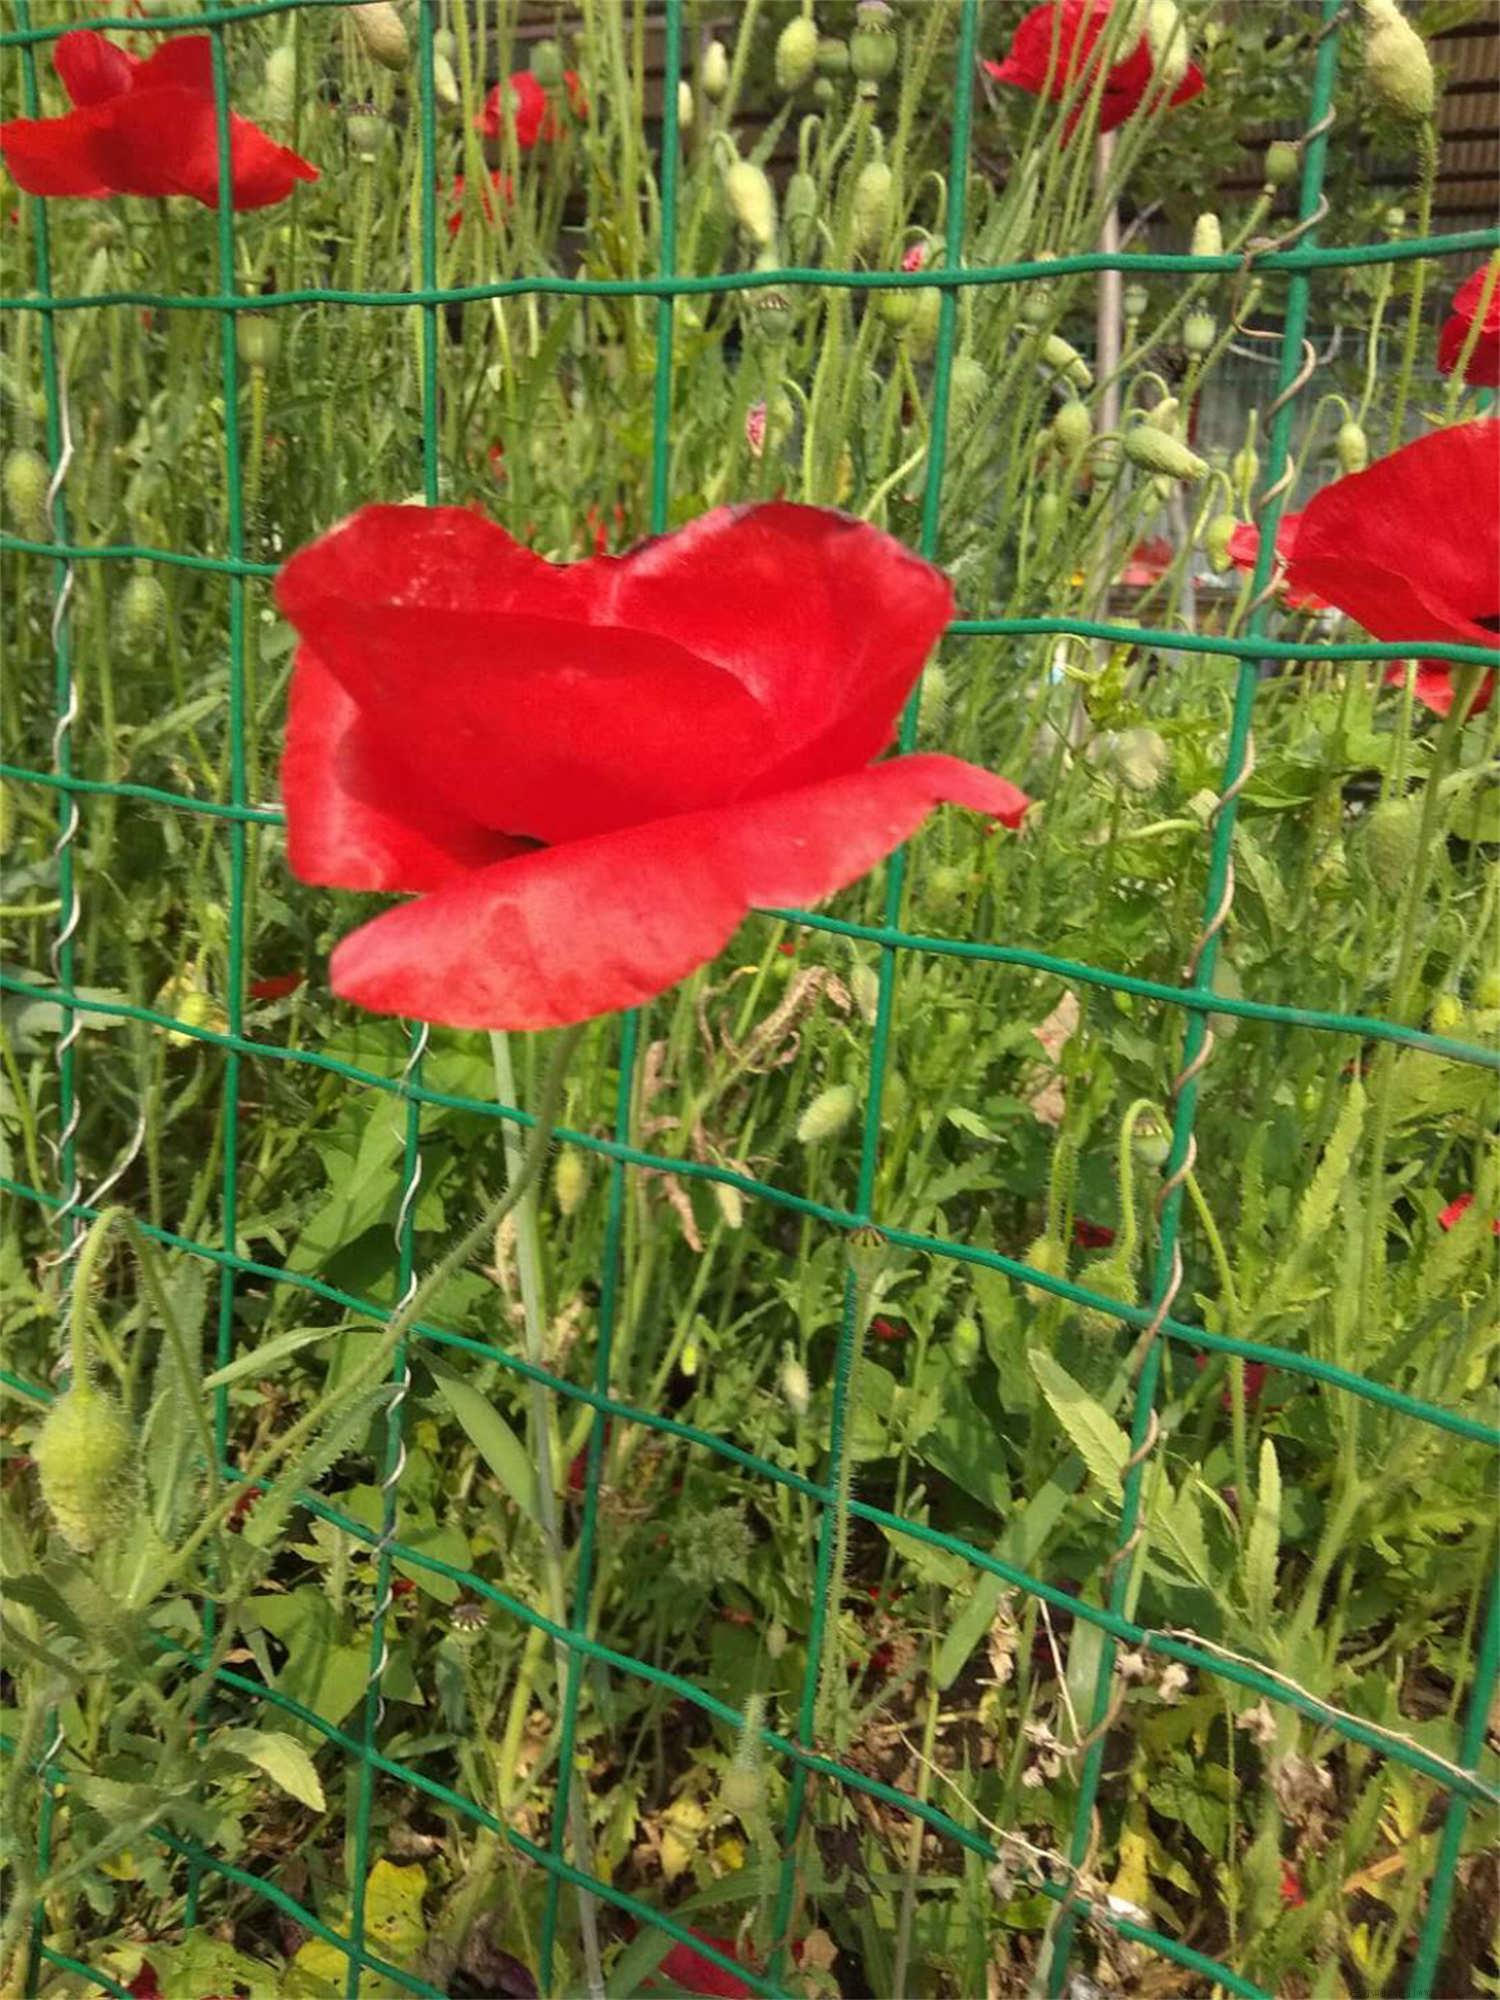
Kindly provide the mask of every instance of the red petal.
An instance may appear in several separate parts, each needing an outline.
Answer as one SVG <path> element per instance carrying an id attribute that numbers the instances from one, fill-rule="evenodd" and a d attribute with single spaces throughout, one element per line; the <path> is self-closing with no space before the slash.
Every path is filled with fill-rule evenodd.
<path id="1" fill-rule="evenodd" d="M 762 800 L 650 822 L 498 864 L 382 915 L 336 947 L 332 967 L 334 989 L 363 1007 L 465 1027 L 547 1028 L 642 1003 L 718 953 L 751 906 L 813 903 L 858 878 L 910 834 L 935 804 L 946 799 L 1017 823 L 1027 801 L 1009 782 L 948 757 L 916 755 Z"/>
<path id="2" fill-rule="evenodd" d="M 212 99 L 214 91 L 211 37 L 205 35 L 169 36 L 159 44 L 149 57 L 135 67 L 132 87 L 137 90 L 171 87 L 181 87 Z"/>
<path id="3" fill-rule="evenodd" d="M 15 119 L 0 125 L 0 152 L 11 175 L 19 187 L 32 195 L 100 198 L 111 192 L 94 153 L 97 109 L 82 109 L 52 120 Z"/>
<path id="4" fill-rule="evenodd" d="M 288 862 L 302 881 L 348 889 L 418 891 L 435 889 L 510 854 L 524 851 L 524 845 L 454 814 L 433 800 L 431 788 L 374 737 L 352 700 L 305 645 L 295 661 L 281 783 L 287 815 Z"/>
<path id="5" fill-rule="evenodd" d="M 101 103 L 128 90 L 139 66 L 134 58 L 95 30 L 75 30 L 61 35 L 53 49 L 54 68 L 73 104 L 79 107 Z"/>
<path id="6" fill-rule="evenodd" d="M 1012 83 L 1034 94 L 1045 94 L 1054 101 L 1063 98 L 1072 82 L 1083 73 L 1110 13 L 1110 0 L 1047 0 L 1025 15 L 1015 30 L 1007 57 L 1000 66 L 988 66 L 999 81 Z"/>
<path id="7" fill-rule="evenodd" d="M 1455 690 L 1452 665 L 1434 661 L 1421 661 L 1417 667 L 1413 691 L 1415 699 L 1433 714 L 1444 718 L 1452 708 Z M 1481 680 L 1476 698 L 1470 703 L 1467 720 L 1488 709 L 1494 697 L 1497 675 L 1488 671 Z M 1405 683 L 1406 666 L 1398 661 L 1387 668 L 1384 678 L 1386 685 L 1399 686 Z"/>
<path id="8" fill-rule="evenodd" d="M 660 1971 L 673 1983 L 689 1993 L 710 1996 L 710 2000 L 749 2000 L 752 1990 L 745 1981 L 687 1945 L 678 1942 L 660 1960 Z M 730 1959 L 738 1958 L 733 1940 L 696 1931 L 692 1934 Z"/>
<path id="9" fill-rule="evenodd" d="M 1196 64 L 1190 63 L 1182 79 L 1168 100 L 1171 105 L 1176 106 L 1193 100 L 1203 92 L 1206 86 L 1206 80 L 1203 73 Z"/>
<path id="10" fill-rule="evenodd" d="M 1500 420 L 1486 419 L 1428 434 L 1367 468 L 1321 490 L 1303 512 L 1290 567 L 1290 582 L 1316 591 L 1382 641 L 1448 640 L 1500 649 L 1496 634 L 1477 622 L 1500 613 Z"/>

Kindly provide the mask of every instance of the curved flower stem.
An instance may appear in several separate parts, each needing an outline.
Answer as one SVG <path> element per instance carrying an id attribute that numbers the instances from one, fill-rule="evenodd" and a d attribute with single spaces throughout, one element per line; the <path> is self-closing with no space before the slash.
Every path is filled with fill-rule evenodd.
<path id="1" fill-rule="evenodd" d="M 1414 269 L 1400 364 L 1397 374 L 1386 446 L 1388 452 L 1397 448 L 1401 441 L 1419 339 L 1422 332 L 1422 317 L 1427 265 L 1425 260 L 1417 259 Z M 1417 233 L 1420 239 L 1429 235 L 1439 152 L 1438 138 L 1431 119 L 1423 121 L 1419 134 L 1420 170 Z"/>

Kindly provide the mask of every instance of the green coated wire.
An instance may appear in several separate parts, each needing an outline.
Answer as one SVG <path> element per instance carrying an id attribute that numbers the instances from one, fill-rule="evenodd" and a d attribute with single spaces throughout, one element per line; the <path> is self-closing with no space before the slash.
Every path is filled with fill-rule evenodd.
<path id="1" fill-rule="evenodd" d="M 1268 442 L 1266 498 L 1256 508 L 1259 537 L 1252 583 L 1251 637 L 1258 635 L 1269 615 L 1275 543 L 1286 500 L 1291 428 L 1311 291 L 1309 276 L 1298 273 L 1289 283 L 1280 351 L 1278 394 Z M 1251 761 L 1250 728 L 1259 670 L 1252 659 L 1240 667 L 1204 899 L 1202 940 L 1188 984 L 1210 995 L 1224 917 L 1232 891 L 1231 855 L 1239 791 Z M 1202 1061 L 1208 1046 L 1208 1016 L 1194 1012 L 1188 1018 L 1160 1219 L 1152 1288 L 1152 1307 L 1165 1312 L 1181 1281 L 1179 1241 L 1183 1187 L 1191 1164 Z M 1158 1339 L 1147 1348 L 1137 1379 L 1118 1533 L 1109 1569 L 1111 1610 L 1122 1611 L 1130 1596 L 1153 1433 L 1162 1344 Z M 1326 164 L 1342 0 L 1323 0 L 1299 196 L 1304 245 L 1313 248 Z M 1083 1868 L 1094 1840 L 1094 1810 L 1102 1771 L 1117 1652 L 1108 1636 L 1100 1648 L 1093 1700 L 1086 1735 L 1092 1738 L 1081 1770 L 1068 1855 L 1074 1870 Z M 1077 1907 L 1065 1901 L 1053 1941 L 1047 1981 L 1051 2000 L 1061 2000 L 1077 1930 Z"/>

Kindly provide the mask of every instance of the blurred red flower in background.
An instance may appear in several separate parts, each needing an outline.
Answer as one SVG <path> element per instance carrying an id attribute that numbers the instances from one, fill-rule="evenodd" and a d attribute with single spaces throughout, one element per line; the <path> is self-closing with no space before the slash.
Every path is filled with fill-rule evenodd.
<path id="1" fill-rule="evenodd" d="M 203 35 L 172 37 L 144 59 L 136 58 L 93 30 L 75 30 L 60 36 L 53 49 L 53 64 L 75 108 L 59 118 L 11 120 L 0 126 L 0 152 L 18 186 L 35 195 L 101 198 L 114 194 L 157 197 L 182 194 L 211 207 L 219 201 L 219 152 L 210 37 Z M 230 113 L 231 201 L 236 211 L 259 208 L 284 200 L 298 180 L 317 180 L 317 170 L 297 154 L 276 144 L 252 122 Z"/>
<path id="2" fill-rule="evenodd" d="M 1473 271 L 1455 294 L 1450 315 L 1443 325 L 1439 338 L 1438 367 L 1444 374 L 1454 371 L 1480 306 L 1491 269 L 1486 264 Z M 1490 285 L 1481 328 L 1464 371 L 1465 380 L 1473 386 L 1500 387 L 1500 274 Z"/>
<path id="3" fill-rule="evenodd" d="M 492 226 L 496 217 L 496 197 L 502 211 L 508 208 L 513 198 L 513 182 L 497 169 L 489 173 L 489 187 L 481 190 L 480 205 L 485 223 Z M 450 239 L 456 237 L 462 225 L 465 213 L 466 177 L 456 174 L 448 187 L 450 210 L 446 220 L 446 228 Z"/>
<path id="4" fill-rule="evenodd" d="M 995 80 L 1058 103 L 1077 90 L 1064 130 L 1070 136 L 1082 117 L 1099 77 L 1100 49 L 1114 0 L 1048 0 L 1025 15 L 1016 29 L 1004 61 L 982 65 Z M 1166 79 L 1158 81 L 1157 57 L 1145 32 L 1105 70 L 1099 101 L 1098 130 L 1105 134 L 1121 125 L 1151 97 L 1158 100 Z M 1199 96 L 1206 84 L 1199 67 L 1189 63 L 1166 101 L 1177 106 Z"/>
<path id="5" fill-rule="evenodd" d="M 513 119 L 517 144 L 522 153 L 532 150 L 537 144 L 556 141 L 562 136 L 563 126 L 556 104 L 534 74 L 528 70 L 515 73 L 504 82 L 492 86 L 485 99 L 482 112 L 474 121 L 476 131 L 491 142 L 500 140 L 506 113 Z M 563 74 L 568 104 L 574 116 L 581 120 L 588 116 L 588 101 L 577 72 L 569 70 Z"/>

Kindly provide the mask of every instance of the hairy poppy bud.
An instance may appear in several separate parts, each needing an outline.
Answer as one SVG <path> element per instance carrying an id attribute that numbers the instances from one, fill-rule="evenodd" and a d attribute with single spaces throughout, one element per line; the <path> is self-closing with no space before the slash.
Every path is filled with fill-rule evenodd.
<path id="1" fill-rule="evenodd" d="M 894 331 L 904 330 L 911 320 L 916 307 L 916 296 L 915 291 L 900 289 L 880 293 L 878 310 L 884 323 Z"/>
<path id="2" fill-rule="evenodd" d="M 1122 441 L 1124 452 L 1131 462 L 1145 470 L 1171 478 L 1194 482 L 1204 477 L 1209 469 L 1207 463 L 1178 438 L 1153 423 L 1139 423 L 1126 430 Z"/>
<path id="3" fill-rule="evenodd" d="M 715 39 L 710 42 L 704 51 L 700 73 L 701 86 L 705 96 L 713 103 L 721 101 L 727 92 L 730 76 L 730 67 L 728 53 L 722 41 Z"/>
<path id="4" fill-rule="evenodd" d="M 874 86 L 885 80 L 895 67 L 898 51 L 892 12 L 886 0 L 858 0 L 855 12 L 855 24 L 849 40 L 850 69 L 861 83 Z"/>
<path id="5" fill-rule="evenodd" d="M 1066 1249 L 1060 1241 L 1044 1233 L 1035 1239 L 1024 1252 L 1023 1260 L 1032 1270 L 1051 1277 L 1065 1277 L 1067 1264 Z M 1043 1289 L 1023 1282 L 1023 1290 L 1027 1298 L 1037 1304 L 1044 1304 L 1052 1295 Z"/>
<path id="6" fill-rule="evenodd" d="M 251 370 L 263 373 L 273 364 L 279 351 L 280 333 L 279 325 L 272 315 L 263 313 L 240 313 L 236 319 L 236 347 L 239 360 Z"/>
<path id="7" fill-rule="evenodd" d="M 1122 295 L 1122 310 L 1127 320 L 1138 320 L 1144 316 L 1149 307 L 1149 295 L 1145 286 L 1139 283 L 1132 283 L 1124 288 Z"/>
<path id="8" fill-rule="evenodd" d="M 817 51 L 816 66 L 822 76 L 831 78 L 847 74 L 850 69 L 850 53 L 847 44 L 837 37 L 824 37 L 819 40 Z"/>
<path id="9" fill-rule="evenodd" d="M 451 60 L 445 53 L 435 49 L 433 56 L 433 90 L 435 100 L 446 109 L 451 111 L 457 108 L 461 101 L 461 92 Z"/>
<path id="10" fill-rule="evenodd" d="M 1083 450 L 1093 437 L 1093 425 L 1089 410 L 1083 403 L 1075 398 L 1062 403 L 1053 417 L 1052 426 L 1060 445 L 1069 453 Z"/>
<path id="11" fill-rule="evenodd" d="M 1116 1250 L 1086 1264 L 1078 1274 L 1077 1282 L 1093 1291 L 1131 1306 L 1137 1303 L 1138 1289 L 1133 1259 Z M 1090 1333 L 1107 1334 L 1120 1324 L 1115 1315 L 1102 1308 L 1081 1307 L 1079 1316 L 1083 1325 Z"/>
<path id="12" fill-rule="evenodd" d="M 571 1217 L 580 1208 L 586 1195 L 589 1177 L 587 1163 L 576 1148 L 569 1147 L 560 1153 L 554 1169 L 553 1182 L 558 1208 L 564 1217 Z"/>
<path id="13" fill-rule="evenodd" d="M 856 1108 L 856 1096 L 852 1085 L 842 1084 L 828 1087 L 817 1095 L 802 1113 L 796 1129 L 799 1141 L 805 1145 L 816 1144 L 837 1135 L 850 1121 Z"/>
<path id="14" fill-rule="evenodd" d="M 1033 525 L 1038 542 L 1044 546 L 1049 545 L 1061 522 L 1063 509 L 1061 499 L 1057 492 L 1046 488 L 1037 498 L 1033 510 Z"/>
<path id="15" fill-rule="evenodd" d="M 1360 844 L 1363 858 L 1370 877 L 1381 890 L 1390 895 L 1398 894 L 1408 883 L 1418 855 L 1419 837 L 1419 809 L 1415 799 L 1405 796 L 1382 801 L 1371 810 L 1364 823 Z"/>
<path id="16" fill-rule="evenodd" d="M 807 1415 L 810 1405 L 811 1388 L 806 1369 L 791 1348 L 787 1347 L 784 1352 L 780 1376 L 780 1384 L 783 1397 L 794 1416 L 800 1419 Z"/>
<path id="17" fill-rule="evenodd" d="M 938 286 L 921 287 L 914 295 L 914 310 L 905 335 L 909 350 L 920 359 L 929 355 L 935 345 L 941 322 L 942 292 Z"/>
<path id="18" fill-rule="evenodd" d="M 350 144 L 359 158 L 367 163 L 374 160 L 384 140 L 387 128 L 384 117 L 372 105 L 352 105 L 345 115 L 345 128 Z"/>
<path id="19" fill-rule="evenodd" d="M 1090 449 L 1088 461 L 1090 474 L 1094 483 L 1102 487 L 1112 486 L 1118 479 L 1122 461 L 1122 453 L 1119 440 L 1113 437 L 1099 438 Z"/>
<path id="20" fill-rule="evenodd" d="M 724 1808 L 739 1817 L 758 1814 L 764 1801 L 764 1782 L 760 1767 L 761 1757 L 760 1733 L 765 1715 L 765 1696 L 757 1692 L 748 1697 L 733 1760 L 721 1782 L 720 1801 Z"/>
<path id="21" fill-rule="evenodd" d="M 21 534 L 33 540 L 47 540 L 49 531 L 47 496 L 51 476 L 46 462 L 34 449 L 17 446 L 6 455 L 0 478 L 7 510 Z"/>
<path id="22" fill-rule="evenodd" d="M 880 986 L 879 977 L 871 967 L 859 961 L 851 970 L 849 981 L 851 994 L 858 1012 L 867 1025 L 874 1025 L 878 1013 Z"/>
<path id="23" fill-rule="evenodd" d="M 1286 140 L 1276 140 L 1267 145 L 1264 162 L 1265 182 L 1268 187 L 1279 188 L 1290 184 L 1296 177 L 1299 170 L 1300 155 L 1297 143 Z"/>
<path id="24" fill-rule="evenodd" d="M 855 178 L 852 201 L 853 242 L 856 250 L 874 255 L 882 247 L 892 225 L 894 209 L 894 175 L 887 162 L 877 159 L 867 162 Z"/>
<path id="25" fill-rule="evenodd" d="M 1347 475 L 1364 470 L 1369 462 L 1369 447 L 1367 435 L 1359 423 L 1351 419 L 1340 426 L 1336 440 L 1336 454 L 1342 472 Z"/>
<path id="26" fill-rule="evenodd" d="M 1150 53 L 1154 87 L 1173 90 L 1183 81 L 1189 66 L 1189 53 L 1186 29 L 1174 0 L 1146 0 L 1142 28 Z"/>
<path id="27" fill-rule="evenodd" d="M 867 1290 L 873 1287 L 886 1268 L 889 1251 L 887 1240 L 881 1231 L 873 1225 L 865 1224 L 852 1229 L 846 1240 L 846 1255 L 850 1271 L 859 1285 Z M 896 1073 L 892 1072 L 888 1084 L 896 1080 Z"/>
<path id="28" fill-rule="evenodd" d="M 44 1503 L 58 1531 L 74 1550 L 86 1553 L 98 1548 L 126 1524 L 133 1508 L 135 1436 L 116 1399 L 86 1381 L 77 1381 L 53 1404 L 32 1446 Z"/>
<path id="29" fill-rule="evenodd" d="M 296 52 L 290 44 L 282 44 L 272 49 L 266 58 L 263 75 L 263 104 L 266 117 L 273 122 L 286 123 L 292 121 L 295 111 Z"/>
<path id="30" fill-rule="evenodd" d="M 1202 535 L 1202 544 L 1212 569 L 1218 574 L 1225 574 L 1232 566 L 1231 541 L 1238 523 L 1234 515 L 1226 512 L 1216 515 L 1207 522 Z"/>
<path id="31" fill-rule="evenodd" d="M 1399 116 L 1415 121 L 1431 118 L 1436 96 L 1434 72 L 1426 44 L 1393 0 L 1362 0 L 1367 26 L 1365 45 L 1365 71 L 1376 94 Z"/>
<path id="32" fill-rule="evenodd" d="M 545 89 L 553 90 L 560 89 L 564 83 L 565 67 L 562 49 L 555 39 L 548 38 L 537 42 L 532 49 L 529 64 L 531 73 Z"/>
<path id="33" fill-rule="evenodd" d="M 1195 257 L 1207 257 L 1223 255 L 1223 241 L 1220 220 L 1216 213 L 1210 211 L 1200 214 L 1196 219 L 1191 240 L 1191 254 Z"/>
<path id="34" fill-rule="evenodd" d="M 690 130 L 694 122 L 695 108 L 691 87 L 685 79 L 680 79 L 678 85 L 678 128 L 680 133 Z"/>
<path id="35" fill-rule="evenodd" d="M 817 183 L 810 173 L 800 169 L 790 177 L 785 190 L 784 211 L 787 240 L 793 254 L 801 257 L 812 238 L 819 206 Z"/>
<path id="36" fill-rule="evenodd" d="M 1043 343 L 1042 357 L 1047 366 L 1066 377 L 1077 389 L 1086 390 L 1092 387 L 1094 378 L 1089 365 L 1074 347 L 1059 335 L 1051 333 Z"/>
<path id="37" fill-rule="evenodd" d="M 121 635 L 129 644 L 144 644 L 156 638 L 165 627 L 168 607 L 165 591 L 155 575 L 147 571 L 141 571 L 131 577 L 122 594 L 119 610 L 119 623 Z"/>
<path id="38" fill-rule="evenodd" d="M 810 79 L 816 69 L 819 37 L 815 22 L 806 15 L 799 15 L 787 22 L 777 40 L 774 59 L 775 76 L 778 87 L 787 94 L 795 93 Z"/>
<path id="39" fill-rule="evenodd" d="M 1482 1012 L 1500 1009 L 1500 971 L 1492 970 L 1481 975 L 1474 988 L 1473 998 L 1476 1009 Z"/>
<path id="40" fill-rule="evenodd" d="M 725 1226 L 731 1230 L 737 1230 L 742 1226 L 744 1215 L 743 1198 L 738 1187 L 726 1182 L 713 1182 L 713 1195 Z"/>
<path id="41" fill-rule="evenodd" d="M 1153 1111 L 1138 1116 L 1133 1126 L 1131 1143 L 1134 1156 L 1144 1165 L 1154 1170 L 1160 1170 L 1167 1162 L 1171 1149 L 1171 1131 L 1163 1119 Z"/>
<path id="42" fill-rule="evenodd" d="M 983 366 L 971 355 L 961 354 L 954 361 L 950 376 L 950 408 L 953 418 L 961 423 L 971 417 L 982 402 L 989 385 L 989 377 Z"/>
<path id="43" fill-rule="evenodd" d="M 377 62 L 389 70 L 399 72 L 408 65 L 410 54 L 410 44 L 404 24 L 391 0 L 360 0 L 348 12 L 365 51 Z"/>
<path id="44" fill-rule="evenodd" d="M 727 204 L 742 234 L 759 248 L 769 247 L 774 241 L 776 229 L 776 199 L 770 181 L 762 169 L 752 162 L 737 158 L 724 175 L 724 187 Z"/>
<path id="45" fill-rule="evenodd" d="M 1182 341 L 1183 346 L 1188 355 L 1201 356 L 1210 352 L 1216 337 L 1216 320 L 1212 314 L 1203 310 L 1196 310 L 1188 313 L 1183 324 Z"/>

